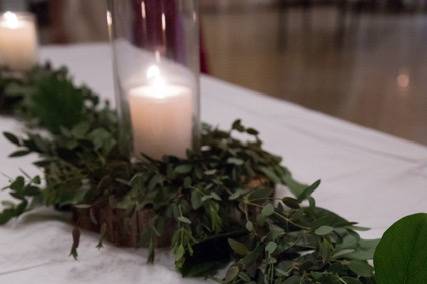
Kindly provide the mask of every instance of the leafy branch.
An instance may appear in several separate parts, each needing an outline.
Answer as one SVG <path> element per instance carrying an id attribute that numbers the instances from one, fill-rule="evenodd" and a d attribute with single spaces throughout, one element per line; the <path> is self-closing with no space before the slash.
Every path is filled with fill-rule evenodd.
<path id="1" fill-rule="evenodd" d="M 34 153 L 41 157 L 35 164 L 43 174 L 43 178 L 17 177 L 5 188 L 19 203 L 9 204 L 0 215 L 0 223 L 5 223 L 39 205 L 53 206 L 57 208 L 90 208 L 98 204 L 106 204 L 115 210 L 123 210 L 126 219 L 130 219 L 140 211 L 149 212 L 151 217 L 140 237 L 138 245 L 149 248 L 149 262 L 154 261 L 156 250 L 164 235 L 172 235 L 171 246 L 177 269 L 185 276 L 213 277 L 221 267 L 230 267 L 221 283 L 374 283 L 373 269 L 367 262 L 372 256 L 377 242 L 361 239 L 354 224 L 327 210 L 317 207 L 312 194 L 320 186 L 320 180 L 308 186 L 294 180 L 281 158 L 266 151 L 257 130 L 245 126 L 237 119 L 227 131 L 204 124 L 201 138 L 201 150 L 196 152 L 189 151 L 187 158 L 165 157 L 160 161 L 144 156 L 133 162 L 119 153 L 116 140 L 118 136 L 117 117 L 107 103 L 100 103 L 98 97 L 86 87 L 76 87 L 65 69 L 53 70 L 49 65 L 37 68 L 19 79 L 8 78 L 6 73 L 0 72 L 1 96 L 15 100 L 6 100 L 2 107 L 28 124 L 28 132 L 20 136 L 10 133 L 3 135 L 18 148 L 11 156 L 16 157 Z M 279 199 L 274 195 L 278 185 L 287 186 L 294 195 Z M 76 258 L 81 231 L 77 227 L 73 232 L 72 256 Z M 103 222 L 98 247 L 102 247 L 103 240 L 108 238 L 108 226 Z M 40 135 L 34 127 L 47 129 L 47 135 Z M 247 137 L 244 141 L 235 137 Z"/>

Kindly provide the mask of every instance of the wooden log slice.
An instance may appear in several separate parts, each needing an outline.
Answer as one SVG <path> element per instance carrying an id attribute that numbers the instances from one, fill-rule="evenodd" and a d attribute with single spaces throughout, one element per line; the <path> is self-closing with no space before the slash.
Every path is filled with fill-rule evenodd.
<path id="1" fill-rule="evenodd" d="M 154 216 L 153 209 L 144 209 L 134 212 L 130 215 L 126 210 L 113 208 L 106 203 L 94 205 L 90 207 L 78 208 L 73 208 L 73 221 L 75 225 L 82 229 L 100 233 L 104 228 L 105 232 L 105 239 L 119 247 L 141 247 L 141 240 L 144 232 Z M 171 244 L 171 240 L 175 225 L 172 221 L 166 225 L 164 234 L 156 239 L 156 245 L 158 248 L 169 247 Z M 262 178 L 256 178 L 248 183 L 248 188 L 254 189 L 261 187 L 267 183 L 266 179 Z M 256 208 L 252 208 L 248 214 L 255 215 L 259 214 L 260 209 Z M 241 219 L 240 214 L 236 211 L 236 221 Z M 274 195 L 274 189 L 271 194 Z"/>
<path id="2" fill-rule="evenodd" d="M 150 209 L 145 209 L 134 212 L 130 217 L 129 213 L 122 209 L 112 208 L 106 204 L 83 208 L 73 208 L 73 221 L 75 225 L 82 229 L 102 234 L 102 229 L 105 229 L 105 239 L 118 247 L 132 247 L 136 248 L 142 246 L 141 239 L 144 232 L 154 215 L 153 211 Z M 165 233 L 156 239 L 156 246 L 159 248 L 170 246 L 174 225 L 172 222 L 166 226 Z"/>

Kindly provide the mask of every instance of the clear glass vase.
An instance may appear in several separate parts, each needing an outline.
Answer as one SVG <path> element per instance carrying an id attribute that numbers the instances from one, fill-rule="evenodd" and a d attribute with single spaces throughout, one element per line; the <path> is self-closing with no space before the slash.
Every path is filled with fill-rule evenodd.
<path id="1" fill-rule="evenodd" d="M 185 158 L 187 150 L 196 150 L 198 146 L 200 121 L 199 108 L 200 103 L 199 78 L 199 33 L 197 0 L 109 0 L 109 10 L 107 14 L 113 51 L 115 80 L 116 86 L 116 101 L 120 122 L 120 137 L 119 141 L 122 151 L 134 157 L 144 154 L 154 159 L 160 159 L 165 155 Z"/>

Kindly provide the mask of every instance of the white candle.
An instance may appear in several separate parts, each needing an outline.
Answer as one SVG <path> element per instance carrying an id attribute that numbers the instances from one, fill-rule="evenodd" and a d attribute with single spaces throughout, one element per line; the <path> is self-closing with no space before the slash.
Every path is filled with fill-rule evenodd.
<path id="1" fill-rule="evenodd" d="M 149 69 L 148 77 L 154 76 L 151 83 L 131 88 L 128 92 L 131 120 L 133 130 L 134 152 L 137 157 L 141 152 L 155 159 L 159 159 L 166 155 L 171 155 L 183 158 L 186 156 L 186 150 L 192 148 L 193 126 L 193 101 L 191 89 L 185 86 L 168 83 L 160 77 L 158 68 L 155 66 Z M 154 75 L 149 73 L 154 71 Z"/>
<path id="2" fill-rule="evenodd" d="M 31 69 L 37 61 L 37 54 L 38 44 L 36 28 L 34 20 L 30 14 L 7 12 L 0 16 L 0 64 L 8 67 L 13 70 L 19 71 L 23 71 Z"/>

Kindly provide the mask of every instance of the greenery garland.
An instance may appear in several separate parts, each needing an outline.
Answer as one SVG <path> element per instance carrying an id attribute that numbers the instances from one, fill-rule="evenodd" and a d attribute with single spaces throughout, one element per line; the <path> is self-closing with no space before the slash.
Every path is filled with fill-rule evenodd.
<path id="1" fill-rule="evenodd" d="M 321 181 L 306 186 L 294 180 L 289 170 L 282 166 L 282 159 L 264 150 L 257 130 L 243 126 L 239 119 L 227 131 L 203 125 L 201 152 L 188 152 L 188 158 L 165 157 L 159 162 L 143 155 L 134 163 L 119 154 L 116 138 L 118 134 L 117 117 L 107 102 L 103 103 L 89 88 L 75 86 L 66 69 L 52 69 L 47 63 L 18 78 L 4 70 L 0 72 L 1 112 L 21 118 L 29 126 L 26 134 L 22 136 L 4 132 L 5 137 L 18 148 L 10 157 L 19 157 L 35 152 L 40 158 L 35 164 L 43 173 L 43 177 L 18 176 L 6 188 L 18 203 L 9 203 L 0 216 L 0 225 L 39 206 L 52 206 L 59 210 L 74 208 L 87 208 L 100 201 L 125 211 L 129 217 L 139 210 L 149 208 L 153 213 L 150 223 L 144 231 L 138 246 L 148 247 L 150 252 L 148 262 L 154 262 L 158 238 L 165 234 L 169 223 L 175 223 L 171 245 L 177 269 L 185 276 L 208 277 L 222 283 L 339 283 L 343 284 L 375 283 L 373 268 L 369 263 L 378 241 L 362 239 L 357 232 L 361 228 L 328 210 L 317 207 L 312 195 Z M 279 199 L 273 197 L 277 185 L 287 186 L 294 195 Z M 73 232 L 72 254 L 76 259 L 80 232 L 78 227 Z M 214 278 L 218 270 L 228 265 L 227 273 L 223 279 Z M 235 138 L 235 134 L 248 136 L 246 142 Z M 105 230 L 101 232 L 99 248 L 105 237 Z M 47 130 L 41 134 L 39 128 Z"/>

